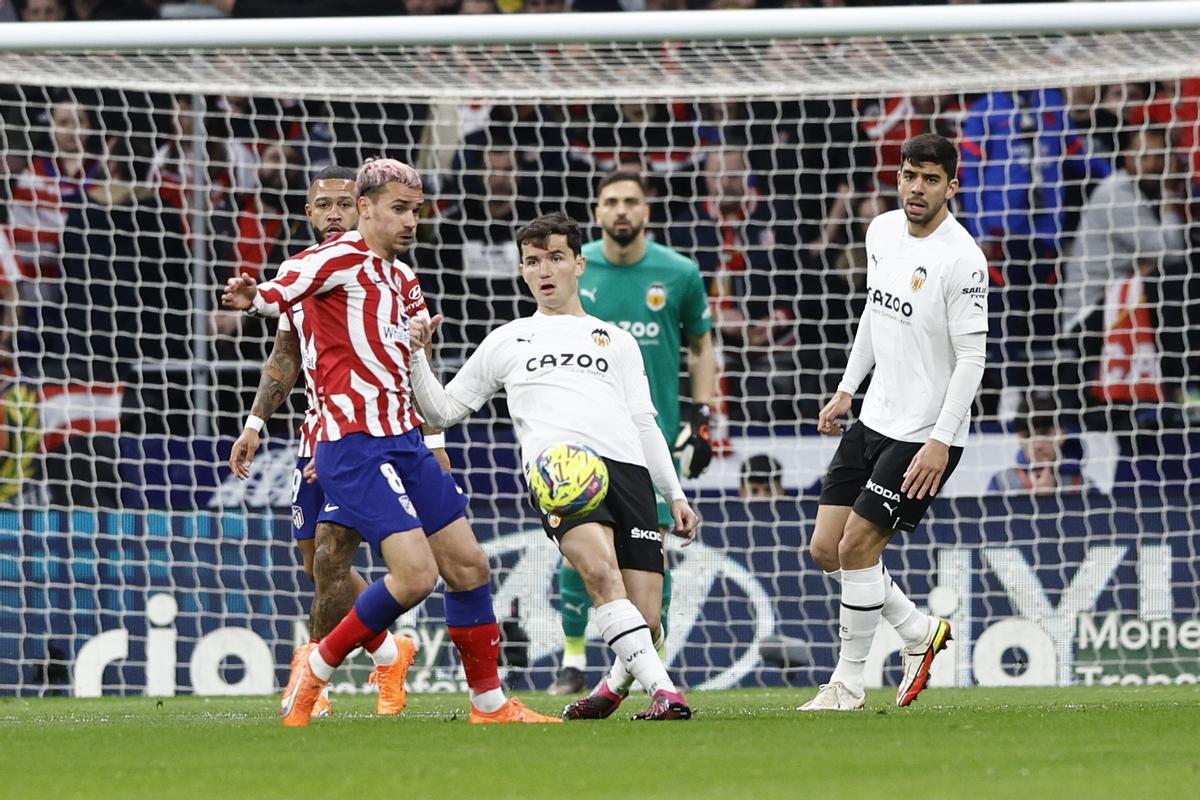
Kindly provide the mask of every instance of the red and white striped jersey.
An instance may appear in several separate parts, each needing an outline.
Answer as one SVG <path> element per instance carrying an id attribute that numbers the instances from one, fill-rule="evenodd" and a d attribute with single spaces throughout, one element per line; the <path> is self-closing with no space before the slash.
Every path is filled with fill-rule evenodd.
<path id="1" fill-rule="evenodd" d="M 371 252 L 357 231 L 352 231 L 302 252 L 282 265 L 275 279 L 259 285 L 253 307 L 262 314 L 273 315 L 291 307 L 294 321 L 297 307 L 302 315 L 302 344 L 307 338 L 311 348 L 304 361 L 315 361 L 315 396 L 320 422 L 319 441 L 335 441 L 351 433 L 362 432 L 381 437 L 403 434 L 423 424 L 412 402 L 409 371 L 411 354 L 408 333 L 408 318 L 429 314 L 419 282 L 411 268 L 401 262 L 389 262 Z"/>
<path id="2" fill-rule="evenodd" d="M 300 438 L 298 458 L 310 458 L 315 452 L 315 447 L 320 430 L 321 416 L 318 399 L 316 366 L 317 360 L 315 338 L 306 321 L 304 308 L 311 300 L 289 307 L 279 321 L 279 329 L 284 330 L 293 330 L 298 337 L 305 386 L 306 408 L 304 416 L 298 431 Z M 289 260 L 285 265 L 296 263 Z M 282 276 L 282 270 L 276 279 Z"/>

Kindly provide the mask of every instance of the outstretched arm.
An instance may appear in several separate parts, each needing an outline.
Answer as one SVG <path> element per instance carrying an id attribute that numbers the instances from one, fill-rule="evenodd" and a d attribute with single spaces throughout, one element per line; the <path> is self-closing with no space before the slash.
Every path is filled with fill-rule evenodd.
<path id="1" fill-rule="evenodd" d="M 412 359 L 411 377 L 414 397 L 422 415 L 429 424 L 444 429 L 460 421 L 482 405 L 498 388 L 493 381 L 485 378 L 490 340 L 486 340 L 467 361 L 452 382 L 449 392 L 433 372 L 426 353 L 434 333 L 445 317 L 439 314 L 431 318 L 424 315 L 410 318 L 409 331 Z M 459 399 L 461 395 L 473 400 L 470 404 Z M 454 392 L 456 388 L 462 389 L 462 393 Z"/>
<path id="2" fill-rule="evenodd" d="M 281 325 L 278 329 L 273 348 L 265 363 L 250 413 L 243 431 L 234 444 L 229 461 L 230 469 L 241 479 L 246 479 L 260 442 L 260 434 L 262 427 L 283 403 L 293 388 L 300 373 L 302 360 L 298 335 L 294 329 Z"/>
<path id="3" fill-rule="evenodd" d="M 309 296 L 326 292 L 332 289 L 340 279 L 339 273 L 344 269 L 336 259 L 330 260 L 311 255 L 300 259 L 291 259 L 284 262 L 273 280 L 261 283 L 246 274 L 228 278 L 221 302 L 225 307 L 265 316 L 279 316 L 285 308 L 301 302 Z"/>
<path id="4" fill-rule="evenodd" d="M 414 395 L 421 413 L 427 422 L 441 429 L 448 428 L 470 415 L 473 409 L 469 406 L 451 397 L 434 374 L 423 350 L 416 349 L 412 359 L 412 382 Z"/>

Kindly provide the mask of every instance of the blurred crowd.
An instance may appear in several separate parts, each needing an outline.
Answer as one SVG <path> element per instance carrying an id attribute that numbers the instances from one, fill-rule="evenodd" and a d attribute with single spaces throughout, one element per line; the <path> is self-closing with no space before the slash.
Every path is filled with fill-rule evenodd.
<path id="1" fill-rule="evenodd" d="M 216 311 L 214 288 L 235 272 L 268 277 L 283 258 L 313 242 L 303 211 L 309 176 L 328 164 L 355 166 L 383 152 L 418 164 L 427 181 L 427 220 L 412 257 L 432 299 L 451 320 L 443 355 L 452 365 L 492 327 L 527 311 L 516 277 L 512 231 L 535 214 L 557 208 L 590 223 L 593 185 L 616 166 L 639 169 L 650 179 L 653 237 L 695 258 L 707 283 L 721 352 L 721 392 L 733 423 L 809 422 L 839 377 L 861 307 L 866 271 L 863 233 L 873 217 L 893 207 L 900 145 L 913 134 L 933 130 L 957 140 L 962 155 L 955 211 L 984 248 L 990 263 L 992 346 L 980 410 L 1010 421 L 1027 386 L 1059 386 L 1061 407 L 1079 412 L 1149 404 L 1183 414 L 1195 411 L 1197 366 L 1195 181 L 1200 154 L 1200 80 L 967 95 L 839 99 L 549 105 L 354 103 L 271 98 L 178 96 L 18 87 L 0 89 L 4 117 L 3 322 L 0 357 L 24 375 L 121 382 L 136 389 L 145 408 L 171 408 L 168 392 L 186 383 L 194 362 L 256 369 L 269 339 L 262 322 Z"/>
<path id="2" fill-rule="evenodd" d="M 165 2 L 161 0 L 0 0 L 0 21 L 47 22 L 69 20 L 106 20 L 210 17 L 223 16 L 241 18 L 348 16 L 444 15 L 468 14 L 713 10 L 730 10 L 760 8 L 791 8 L 895 5 L 881 0 L 390 0 L 343 0 L 335 4 L 313 0 L 191 0 L 187 2 Z M 951 3 L 977 3 L 981 0 L 950 0 Z"/>

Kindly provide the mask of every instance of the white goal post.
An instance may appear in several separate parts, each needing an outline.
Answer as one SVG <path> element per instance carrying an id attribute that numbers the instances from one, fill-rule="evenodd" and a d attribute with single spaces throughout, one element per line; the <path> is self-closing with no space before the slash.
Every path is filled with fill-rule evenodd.
<path id="1" fill-rule="evenodd" d="M 716 320 L 721 373 L 720 454 L 706 475 L 686 484 L 706 519 L 699 544 L 675 553 L 668 659 L 687 685 L 703 688 L 817 683 L 837 655 L 833 590 L 806 553 L 820 478 L 837 443 L 814 435 L 814 413 L 838 382 L 864 295 L 864 225 L 893 203 L 895 159 L 904 137 L 931 129 L 955 139 L 962 155 L 956 213 L 984 243 L 993 279 L 989 364 L 964 462 L 917 532 L 897 538 L 884 563 L 920 605 L 952 619 L 956 642 L 938 664 L 936 686 L 1197 682 L 1200 638 L 1200 371 L 1196 366 L 1200 136 L 1200 3 L 1155 1 L 873 8 L 406 18 L 44 23 L 5 26 L 0 46 L 0 306 L 0 693 L 268 693 L 282 677 L 312 596 L 289 534 L 299 394 L 273 418 L 250 481 L 238 483 L 222 465 L 251 400 L 273 329 L 218 312 L 216 287 L 237 270 L 269 275 L 280 256 L 311 244 L 302 195 L 317 170 L 387 154 L 414 162 L 427 182 L 428 213 L 413 259 L 431 302 L 451 319 L 439 357 L 451 373 L 482 334 L 526 308 L 511 268 L 513 224 L 561 208 L 589 224 L 595 183 L 618 165 L 644 171 L 652 191 L 651 235 L 699 262 Z M 526 504 L 505 407 L 494 403 L 449 437 L 477 532 L 493 561 L 498 612 L 509 617 L 508 676 L 513 685 L 544 688 L 559 663 L 557 557 Z M 424 645 L 412 682 L 417 691 L 459 690 L 461 679 L 435 597 L 401 621 Z M 775 469 L 786 494 L 764 501 L 739 497 L 742 474 L 756 464 Z M 1149 214 L 1122 216 L 1111 200 L 1112 175 L 1134 174 Z M 870 660 L 872 683 L 893 681 L 897 637 L 881 630 Z M 713 211 L 730 191 L 742 199 L 737 216 Z M 365 670 L 349 670 L 341 689 L 365 687 Z"/>

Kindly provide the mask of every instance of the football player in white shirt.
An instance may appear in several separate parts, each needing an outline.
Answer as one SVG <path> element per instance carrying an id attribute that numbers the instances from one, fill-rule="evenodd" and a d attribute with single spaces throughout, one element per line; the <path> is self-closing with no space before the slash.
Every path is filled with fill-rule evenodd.
<path id="1" fill-rule="evenodd" d="M 632 334 L 584 313 L 577 288 L 585 267 L 578 224 L 557 211 L 538 218 L 517 233 L 522 276 L 539 306 L 536 314 L 507 324 L 491 332 L 446 388 L 439 383 L 422 353 L 442 317 L 409 321 L 413 351 L 413 391 L 427 421 L 444 428 L 462 420 L 504 389 L 526 466 L 545 448 L 568 440 L 589 446 L 601 456 L 609 469 L 610 487 L 601 507 L 584 517 L 565 519 L 539 512 L 546 533 L 581 574 L 594 603 L 596 623 L 617 657 L 609 673 L 591 694 L 565 707 L 565 719 L 602 718 L 611 715 L 627 695 L 635 678 L 652 698 L 650 707 L 633 718 L 647 720 L 689 719 L 692 711 L 668 675 L 654 645 L 661 634 L 663 544 L 658 522 L 654 489 L 670 502 L 674 523 L 673 533 L 692 542 L 699 520 L 682 493 L 666 441 L 657 425 L 640 351 Z"/>
<path id="2" fill-rule="evenodd" d="M 948 203 L 957 190 L 957 152 L 952 142 L 933 134 L 921 134 L 904 143 L 897 187 L 903 208 L 880 215 L 870 225 L 865 242 L 868 256 L 867 302 L 839 389 L 819 414 L 818 431 L 828 435 L 841 435 L 841 423 L 862 380 L 875 369 L 858 421 L 847 430 L 825 476 L 810 552 L 819 566 L 841 584 L 840 628 L 841 654 L 833 676 L 801 710 L 854 710 L 864 708 L 864 666 L 880 617 L 895 627 L 904 641 L 904 674 L 896 696 L 897 705 L 908 706 L 927 684 L 932 660 L 952 636 L 948 621 L 921 613 L 884 571 L 880 556 L 895 531 L 912 531 L 960 460 L 969 427 L 970 411 L 984 371 L 987 324 L 987 264 L 978 245 L 950 213 Z"/>

